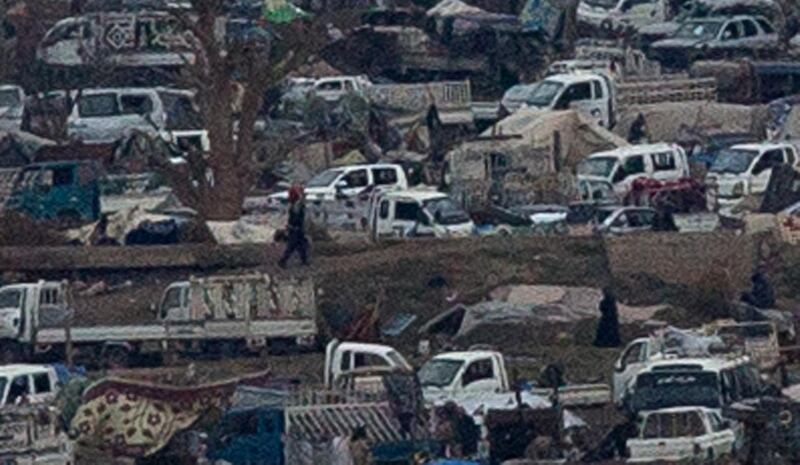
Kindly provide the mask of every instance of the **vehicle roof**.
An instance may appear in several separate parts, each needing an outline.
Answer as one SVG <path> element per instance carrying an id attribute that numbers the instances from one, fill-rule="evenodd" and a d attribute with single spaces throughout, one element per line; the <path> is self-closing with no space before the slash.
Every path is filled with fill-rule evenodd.
<path id="1" fill-rule="evenodd" d="M 791 147 L 792 145 L 788 143 L 780 142 L 762 142 L 758 143 L 750 143 L 738 144 L 731 146 L 731 149 L 752 150 L 756 151 L 769 150 L 778 148 L 782 148 Z"/>
<path id="2" fill-rule="evenodd" d="M 673 145 L 666 143 L 657 143 L 655 144 L 640 144 L 628 146 L 606 151 L 594 153 L 590 155 L 586 158 L 613 157 L 618 157 L 658 151 L 673 150 Z"/>
<path id="3" fill-rule="evenodd" d="M 601 78 L 602 76 L 592 71 L 577 70 L 569 73 L 554 74 L 546 77 L 543 81 L 556 81 L 563 84 L 568 85 L 577 82 L 582 82 L 591 77 L 597 78 Z"/>
<path id="4" fill-rule="evenodd" d="M 0 366 L 0 376 L 7 376 L 12 377 L 28 373 L 48 373 L 53 369 L 47 365 L 21 364 L 12 364 L 8 365 Z"/>
<path id="5" fill-rule="evenodd" d="M 479 351 L 469 351 L 447 352 L 436 355 L 432 360 L 457 360 L 466 362 L 470 362 L 479 359 L 489 357 L 501 356 L 500 352 L 485 350 L 481 350 Z"/>
<path id="6" fill-rule="evenodd" d="M 708 357 L 704 358 L 692 357 L 687 358 L 672 358 L 652 361 L 648 363 L 642 373 L 651 372 L 653 368 L 666 367 L 673 365 L 699 365 L 701 370 L 708 371 L 717 371 L 749 363 L 749 358 L 745 357 L 730 358 L 716 357 Z"/>
<path id="7" fill-rule="evenodd" d="M 118 92 L 121 93 L 137 93 L 162 92 L 191 95 L 195 92 L 187 89 L 179 89 L 159 86 L 157 87 L 110 87 L 106 88 L 102 87 L 94 88 L 87 88 L 80 91 L 82 95 L 94 95 L 104 93 Z"/>
<path id="8" fill-rule="evenodd" d="M 367 164 L 363 163 L 359 164 L 344 165 L 333 167 L 327 169 L 324 171 L 344 170 L 348 171 L 363 168 L 398 168 L 402 169 L 402 165 L 395 163 L 377 163 Z"/>
<path id="9" fill-rule="evenodd" d="M 33 163 L 27 165 L 22 169 L 30 169 L 47 168 L 68 166 L 85 165 L 96 165 L 96 162 L 91 160 L 65 160 L 61 161 L 56 161 Z"/>
<path id="10" fill-rule="evenodd" d="M 393 190 L 381 194 L 381 199 L 409 199 L 419 201 L 428 201 L 426 200 L 449 198 L 449 196 L 445 193 L 429 190 Z"/>
<path id="11" fill-rule="evenodd" d="M 17 85 L 11 84 L 7 84 L 5 85 L 0 85 L 0 90 L 12 90 L 21 91 L 22 89 L 22 87 Z"/>
<path id="12" fill-rule="evenodd" d="M 381 354 L 387 354 L 391 352 L 397 352 L 396 349 L 386 345 L 369 343 L 349 342 L 341 342 L 336 346 L 336 350 L 361 350 L 368 351 Z"/>
<path id="13" fill-rule="evenodd" d="M 648 410 L 639 412 L 639 415 L 644 416 L 655 414 L 684 413 L 687 412 L 698 411 L 706 413 L 714 412 L 714 410 L 706 407 L 698 406 L 681 406 L 677 407 L 673 407 L 655 410 Z"/>

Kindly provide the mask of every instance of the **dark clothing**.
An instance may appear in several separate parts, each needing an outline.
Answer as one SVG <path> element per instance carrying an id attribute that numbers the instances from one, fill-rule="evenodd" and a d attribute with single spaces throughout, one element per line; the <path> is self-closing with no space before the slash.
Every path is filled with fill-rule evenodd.
<path id="1" fill-rule="evenodd" d="M 764 273 L 758 272 L 751 277 L 752 287 L 751 292 L 742 296 L 742 300 L 747 303 L 758 308 L 767 309 L 775 307 L 775 301 L 774 292 L 770 282 Z"/>
<path id="2" fill-rule="evenodd" d="M 308 243 L 304 230 L 305 208 L 303 202 L 297 202 L 289 208 L 287 231 L 287 245 L 283 255 L 279 262 L 280 266 L 284 267 L 295 252 L 298 253 L 303 264 L 308 264 Z"/>
<path id="3" fill-rule="evenodd" d="M 601 317 L 598 326 L 596 336 L 594 343 L 595 347 L 618 347 L 620 343 L 618 312 L 616 300 L 612 295 L 605 294 L 600 304 L 599 309 L 601 313 Z"/>
<path id="4" fill-rule="evenodd" d="M 628 138 L 628 142 L 634 143 L 638 143 L 643 141 L 647 137 L 646 130 L 646 122 L 642 114 L 640 114 L 633 123 L 629 131 Z"/>

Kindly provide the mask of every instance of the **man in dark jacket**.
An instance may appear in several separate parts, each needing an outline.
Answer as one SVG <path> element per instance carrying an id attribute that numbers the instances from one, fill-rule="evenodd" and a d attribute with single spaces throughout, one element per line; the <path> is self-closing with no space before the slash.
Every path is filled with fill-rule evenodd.
<path id="1" fill-rule="evenodd" d="M 742 300 L 746 303 L 758 308 L 765 309 L 770 309 L 775 307 L 775 300 L 773 288 L 766 274 L 765 267 L 759 266 L 756 272 L 751 278 L 752 287 L 751 292 L 743 295 Z"/>
<path id="2" fill-rule="evenodd" d="M 307 250 L 308 244 L 304 229 L 305 211 L 303 188 L 296 185 L 291 187 L 288 194 L 289 206 L 287 228 L 286 235 L 287 245 L 283 255 L 278 264 L 283 268 L 285 268 L 294 251 L 298 253 L 303 264 L 307 266 L 308 262 Z"/>
<path id="3" fill-rule="evenodd" d="M 595 347 L 618 347 L 620 343 L 619 329 L 618 310 L 616 300 L 610 288 L 603 289 L 603 298 L 599 306 L 601 314 L 594 343 Z"/>

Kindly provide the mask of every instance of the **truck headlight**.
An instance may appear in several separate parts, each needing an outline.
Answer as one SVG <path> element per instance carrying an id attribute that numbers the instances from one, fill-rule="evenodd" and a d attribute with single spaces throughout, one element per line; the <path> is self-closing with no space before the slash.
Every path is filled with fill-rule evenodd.
<path id="1" fill-rule="evenodd" d="M 740 181 L 735 184 L 732 191 L 733 196 L 740 197 L 738 196 L 743 196 L 745 191 L 744 186 L 744 182 Z"/>

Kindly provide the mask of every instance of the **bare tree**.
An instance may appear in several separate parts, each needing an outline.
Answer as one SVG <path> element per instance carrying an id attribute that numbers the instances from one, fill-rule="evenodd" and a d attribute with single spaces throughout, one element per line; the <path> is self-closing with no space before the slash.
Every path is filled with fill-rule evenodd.
<path id="1" fill-rule="evenodd" d="M 247 38 L 230 46 L 215 33 L 215 25 L 222 14 L 222 0 L 193 0 L 195 18 L 190 18 L 183 12 L 174 13 L 193 36 L 193 62 L 183 68 L 182 83 L 198 91 L 196 98 L 208 132 L 211 148 L 209 154 L 192 151 L 187 155 L 187 163 L 182 165 L 162 165 L 174 192 L 185 204 L 196 209 L 205 219 L 220 220 L 232 220 L 240 216 L 243 199 L 256 180 L 258 174 L 254 163 L 254 128 L 263 103 L 263 97 L 267 89 L 276 84 L 290 71 L 323 47 L 326 35 L 322 21 L 295 21 L 288 24 L 269 24 L 270 39 L 262 40 Z M 233 101 L 241 101 L 241 106 L 233 105 Z"/>

